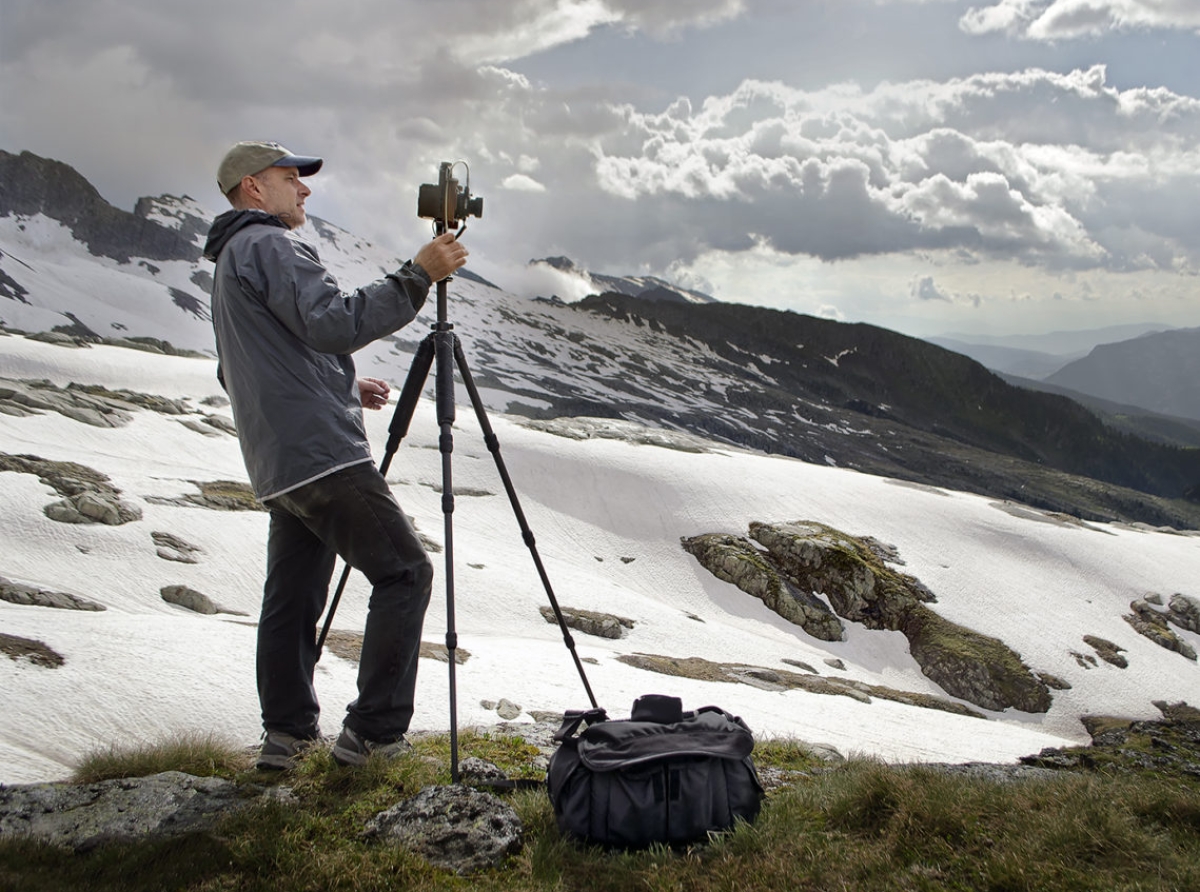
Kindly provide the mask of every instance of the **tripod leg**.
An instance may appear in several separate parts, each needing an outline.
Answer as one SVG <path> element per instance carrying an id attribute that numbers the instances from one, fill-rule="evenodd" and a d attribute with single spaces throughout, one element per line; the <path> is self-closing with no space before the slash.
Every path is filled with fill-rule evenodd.
<path id="1" fill-rule="evenodd" d="M 480 396 L 471 374 L 460 341 L 454 338 L 454 353 L 461 376 L 470 398 L 487 446 L 493 457 L 526 544 L 530 551 L 536 568 L 564 638 L 564 642 L 570 652 L 592 707 L 599 708 L 587 678 L 570 633 L 536 546 L 535 538 L 527 522 L 506 466 L 500 452 L 499 442 L 491 426 Z"/>
<path id="2" fill-rule="evenodd" d="M 453 784 L 459 784 L 457 715 L 456 659 L 457 641 L 454 594 L 455 590 L 454 571 L 453 515 L 455 504 L 452 474 L 453 426 L 456 416 L 454 382 L 454 346 L 456 339 L 449 324 L 439 323 L 435 334 L 437 419 L 440 431 L 439 446 L 442 462 L 442 508 L 444 519 L 445 584 L 447 619 L 445 641 L 448 654 L 451 761 L 451 778 Z M 439 299 L 444 292 L 445 280 L 438 283 Z"/>
<path id="3" fill-rule="evenodd" d="M 434 353 L 434 336 L 431 334 L 422 340 L 415 355 L 400 395 L 389 429 L 389 437 L 379 471 L 385 475 L 403 437 L 407 435 L 413 416 L 432 364 Z M 344 566 L 317 643 L 317 659 L 319 660 L 336 611 L 348 580 L 351 568 L 348 564 Z"/>

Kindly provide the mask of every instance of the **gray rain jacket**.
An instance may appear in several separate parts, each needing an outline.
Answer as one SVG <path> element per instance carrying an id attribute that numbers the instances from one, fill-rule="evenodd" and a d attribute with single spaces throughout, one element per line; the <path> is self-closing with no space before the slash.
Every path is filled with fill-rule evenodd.
<path id="1" fill-rule="evenodd" d="M 218 377 L 229 396 L 246 469 L 257 497 L 265 500 L 353 464 L 371 460 L 351 353 L 413 321 L 432 284 L 424 270 L 410 262 L 382 279 L 346 295 L 319 260 L 315 249 L 293 235 L 279 218 L 258 210 L 231 210 L 215 218 L 203 254 L 216 263 L 212 296 L 212 316 L 218 355 Z"/>

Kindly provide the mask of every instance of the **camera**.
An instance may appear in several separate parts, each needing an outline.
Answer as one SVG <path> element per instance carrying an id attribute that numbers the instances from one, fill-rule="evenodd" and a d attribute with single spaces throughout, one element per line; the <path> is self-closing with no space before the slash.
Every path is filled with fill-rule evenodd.
<path id="1" fill-rule="evenodd" d="M 453 177 L 454 164 L 450 162 L 442 162 L 439 167 L 439 178 L 437 184 L 424 184 L 419 187 L 417 217 L 431 219 L 447 228 L 453 228 L 469 216 L 482 217 L 483 199 L 479 197 L 472 197 L 469 190 L 469 168 L 467 172 L 467 185 L 461 188 L 458 180 Z M 457 162 L 465 167 L 465 162 Z"/>

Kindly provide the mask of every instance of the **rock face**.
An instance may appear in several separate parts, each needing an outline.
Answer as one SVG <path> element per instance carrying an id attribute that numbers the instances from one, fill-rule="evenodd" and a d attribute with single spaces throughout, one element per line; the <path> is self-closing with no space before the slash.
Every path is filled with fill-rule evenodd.
<path id="1" fill-rule="evenodd" d="M 102 843 L 167 837 L 203 829 L 220 816 L 250 803 L 230 780 L 196 777 L 178 772 L 167 772 L 143 778 L 133 778 L 78 785 L 60 783 L 19 786 L 0 786 L 0 840 L 23 835 L 83 852 Z"/>
<path id="2" fill-rule="evenodd" d="M 912 655 L 926 675 L 952 695 L 989 710 L 1013 708 L 1032 713 L 1047 712 L 1052 702 L 1047 683 L 1022 663 L 1019 656 L 999 640 L 966 629 L 940 617 L 926 605 L 936 599 L 921 582 L 886 565 L 899 561 L 894 550 L 866 538 L 854 537 L 820 523 L 803 521 L 783 524 L 751 523 L 750 535 L 765 551 L 755 548 L 749 541 L 729 536 L 703 536 L 683 541 L 684 547 L 715 575 L 762 599 L 786 618 L 825 640 L 840 640 L 843 631 L 839 622 L 837 638 L 826 637 L 834 625 L 821 621 L 820 611 L 812 604 L 825 605 L 815 594 L 825 595 L 838 616 L 873 629 L 899 631 L 907 637 Z"/>
<path id="3" fill-rule="evenodd" d="M 747 539 L 729 535 L 709 534 L 681 540 L 684 549 L 693 555 L 718 578 L 735 585 L 743 591 L 763 601 L 765 605 L 790 622 L 800 626 L 813 637 L 828 641 L 842 641 L 846 634 L 840 619 L 820 599 L 790 583 L 763 552 Z"/>
<path id="4" fill-rule="evenodd" d="M 514 810 L 497 797 L 463 786 L 427 787 L 414 797 L 379 813 L 367 823 L 364 836 L 369 839 L 399 843 L 419 854 L 435 866 L 466 875 L 497 866 L 521 848 L 524 828 Z"/>

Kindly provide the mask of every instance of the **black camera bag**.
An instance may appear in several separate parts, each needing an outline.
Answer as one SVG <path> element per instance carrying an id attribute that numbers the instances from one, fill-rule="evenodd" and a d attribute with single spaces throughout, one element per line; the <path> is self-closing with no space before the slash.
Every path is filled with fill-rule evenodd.
<path id="1" fill-rule="evenodd" d="M 759 812 L 764 793 L 750 756 L 755 744 L 750 730 L 742 720 L 713 705 L 685 713 L 678 698 L 653 695 L 637 699 L 630 720 L 608 720 L 604 710 L 568 711 L 555 738 L 560 744 L 550 759 L 547 781 L 559 831 L 582 841 L 617 848 L 641 848 L 657 843 L 676 845 L 705 840 L 710 832 L 729 829 L 740 819 L 753 823 Z"/>

